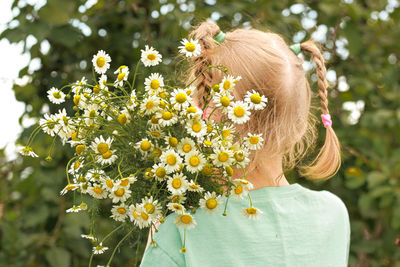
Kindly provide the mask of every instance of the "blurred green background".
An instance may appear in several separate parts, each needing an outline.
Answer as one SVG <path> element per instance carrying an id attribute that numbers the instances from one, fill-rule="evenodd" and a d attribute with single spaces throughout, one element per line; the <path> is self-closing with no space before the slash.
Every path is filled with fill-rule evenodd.
<path id="1" fill-rule="evenodd" d="M 272 30 L 282 35 L 289 44 L 313 38 L 322 43 L 325 48 L 324 55 L 327 61 L 328 79 L 332 85 L 329 93 L 330 109 L 334 122 L 334 127 L 343 147 L 343 165 L 336 177 L 322 183 L 309 182 L 292 172 L 288 174 L 290 180 L 318 190 L 328 190 L 341 197 L 349 211 L 352 226 L 349 266 L 400 266 L 400 75 L 400 11 L 398 1 L 393 0 L 255 1 L 215 0 L 197 1 L 141 0 L 112 0 L 106 1 L 64 0 L 31 1 L 15 0 L 12 8 L 15 16 L 0 36 L 14 43 L 22 42 L 32 61 L 40 64 L 38 70 L 30 71 L 28 65 L 18 73 L 27 82 L 12 86 L 17 100 L 26 104 L 25 115 L 37 119 L 47 112 L 55 112 L 60 108 L 47 101 L 46 92 L 52 85 L 59 88 L 84 76 L 91 77 L 91 57 L 101 48 L 111 54 L 113 69 L 122 64 L 132 65 L 140 58 L 140 50 L 146 44 L 152 45 L 162 53 L 166 73 L 174 71 L 171 60 L 176 54 L 179 40 L 186 36 L 191 26 L 206 19 L 215 20 L 225 32 L 233 27 L 253 27 Z M 33 147 L 42 159 L 27 158 L 7 161 L 3 149 L 0 156 L 0 266 L 87 266 L 91 248 L 90 242 L 81 238 L 80 234 L 89 232 L 89 219 L 86 213 L 66 214 L 65 209 L 72 206 L 71 196 L 59 197 L 58 193 L 66 184 L 64 168 L 73 151 L 58 142 L 53 162 L 43 161 L 52 139 L 40 133 Z M 132 266 L 139 262 L 143 248 L 143 236 L 140 243 L 135 243 L 136 235 L 126 242 L 113 261 L 113 266 Z M 105 234 L 114 224 L 107 217 L 97 222 Z M 304 68 L 310 69 L 310 78 L 314 83 L 313 88 L 316 93 L 315 75 L 307 56 Z M 33 130 L 33 126 L 23 130 L 18 142 L 23 144 Z M 95 258 L 93 265 L 103 264 L 110 255 L 110 251 Z M 118 242 L 118 236 L 109 242 L 110 248 Z"/>

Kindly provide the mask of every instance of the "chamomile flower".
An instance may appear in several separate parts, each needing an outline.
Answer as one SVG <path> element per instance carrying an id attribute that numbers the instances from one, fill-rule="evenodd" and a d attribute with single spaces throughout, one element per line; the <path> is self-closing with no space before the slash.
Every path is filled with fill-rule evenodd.
<path id="1" fill-rule="evenodd" d="M 233 99 L 233 96 L 229 93 L 224 94 L 216 93 L 214 97 L 213 98 L 214 103 L 216 104 L 215 106 L 219 108 L 222 108 L 223 113 L 227 113 L 229 107 Z"/>
<path id="2" fill-rule="evenodd" d="M 242 77 L 240 76 L 236 77 L 236 78 L 230 75 L 227 75 L 222 81 L 219 85 L 220 91 L 221 94 L 223 95 L 233 91 L 234 87 L 235 89 L 236 84 Z"/>
<path id="3" fill-rule="evenodd" d="M 252 188 L 252 184 L 248 182 L 247 184 L 243 184 L 241 181 L 235 180 L 231 188 L 230 195 L 231 195 L 233 199 L 239 200 L 244 198 L 244 197 L 248 195 L 248 191 Z"/>
<path id="4" fill-rule="evenodd" d="M 178 153 L 171 149 L 163 152 L 160 158 L 161 162 L 166 165 L 165 166 L 167 173 L 171 173 L 179 170 L 180 169 L 180 165 L 182 162 L 182 160 Z"/>
<path id="5" fill-rule="evenodd" d="M 122 65 L 113 73 L 116 74 L 117 74 L 117 78 L 114 84 L 115 87 L 120 86 L 120 87 L 123 86 L 124 81 L 127 81 L 129 73 L 129 68 L 127 66 L 123 65 Z"/>
<path id="6" fill-rule="evenodd" d="M 128 188 L 120 186 L 115 186 L 109 195 L 109 198 L 112 199 L 112 203 L 125 202 L 127 198 L 129 198 L 131 194 L 131 190 L 128 189 Z"/>
<path id="7" fill-rule="evenodd" d="M 87 79 L 84 77 L 82 77 L 82 79 L 75 82 L 72 86 L 72 90 L 75 95 L 83 94 L 87 89 L 86 84 L 87 86 Z"/>
<path id="8" fill-rule="evenodd" d="M 179 142 L 177 138 L 173 136 L 167 135 L 164 139 L 167 145 L 168 145 L 168 149 L 175 148 L 178 146 Z"/>
<path id="9" fill-rule="evenodd" d="M 179 214 L 179 212 L 175 218 L 175 224 L 179 227 L 181 227 L 187 230 L 194 228 L 197 223 L 196 222 L 194 219 L 194 217 L 189 213 L 183 213 Z"/>
<path id="10" fill-rule="evenodd" d="M 198 41 L 198 40 L 191 39 L 189 40 L 185 38 L 181 42 L 182 46 L 178 46 L 179 50 L 180 53 L 185 54 L 186 57 L 198 56 L 201 52 L 201 47 Z"/>
<path id="11" fill-rule="evenodd" d="M 75 161 L 74 162 L 74 163 L 70 165 L 70 169 L 69 167 L 68 173 L 73 174 L 77 174 L 82 167 L 83 165 L 83 161 L 81 160 L 77 160 Z"/>
<path id="12" fill-rule="evenodd" d="M 98 199 L 102 199 L 107 198 L 108 194 L 108 192 L 104 187 L 103 185 L 95 183 L 93 183 L 93 185 L 88 188 L 88 191 L 91 196 Z"/>
<path id="13" fill-rule="evenodd" d="M 196 119 L 192 119 L 186 122 L 186 128 L 189 134 L 194 137 L 200 138 L 207 134 L 207 127 L 206 123 L 202 120 Z"/>
<path id="14" fill-rule="evenodd" d="M 158 122 L 162 127 L 169 126 L 176 124 L 178 122 L 178 118 L 177 114 L 172 111 L 165 110 L 161 110 L 157 113 L 156 117 L 159 119 Z"/>
<path id="15" fill-rule="evenodd" d="M 199 185 L 192 180 L 188 183 L 188 191 L 201 193 L 202 192 L 205 190 Z"/>
<path id="16" fill-rule="evenodd" d="M 67 213 L 78 212 L 82 210 L 81 206 L 77 206 L 73 205 L 74 206 L 66 210 Z"/>
<path id="17" fill-rule="evenodd" d="M 151 142 L 151 141 L 146 138 L 145 138 L 140 141 L 136 143 L 135 148 L 139 150 L 143 153 L 147 153 L 151 151 L 151 149 L 153 146 Z"/>
<path id="18" fill-rule="evenodd" d="M 246 122 L 250 119 L 250 112 L 247 104 L 242 101 L 235 101 L 237 102 L 233 102 L 228 108 L 228 118 L 232 120 L 234 123 L 238 124 L 242 124 Z"/>
<path id="19" fill-rule="evenodd" d="M 166 165 L 162 163 L 158 163 L 158 164 L 153 165 L 153 172 L 156 179 L 156 180 L 161 181 L 166 180 L 164 179 L 168 178 L 165 166 Z"/>
<path id="20" fill-rule="evenodd" d="M 129 176 L 121 179 L 115 182 L 120 186 L 129 188 L 131 184 L 132 184 L 137 181 L 137 179 L 134 174 L 130 174 Z"/>
<path id="21" fill-rule="evenodd" d="M 94 141 L 92 142 L 90 148 L 98 154 L 103 154 L 110 150 L 112 142 L 113 142 L 113 138 L 109 137 L 108 137 L 106 141 L 102 135 L 99 136 L 101 137 L 96 137 Z"/>
<path id="22" fill-rule="evenodd" d="M 116 221 L 121 221 L 121 222 L 125 221 L 125 220 L 128 216 L 129 209 L 125 204 L 121 204 L 119 205 L 115 205 L 111 210 L 112 215 L 110 217 Z"/>
<path id="23" fill-rule="evenodd" d="M 86 239 L 93 240 L 97 240 L 92 234 L 84 235 L 86 234 L 81 234 L 81 237 Z"/>
<path id="24" fill-rule="evenodd" d="M 47 134 L 51 136 L 56 136 L 54 135 L 58 132 L 59 126 L 56 117 L 52 114 L 44 114 L 44 118 L 39 119 L 39 123 L 43 131 Z"/>
<path id="25" fill-rule="evenodd" d="M 150 47 L 147 45 L 145 46 L 145 50 L 141 50 L 141 60 L 145 67 L 154 66 L 159 64 L 162 60 L 162 55 L 156 50 L 152 47 L 148 48 Z"/>
<path id="26" fill-rule="evenodd" d="M 236 129 L 232 126 L 228 126 L 224 125 L 222 129 L 220 131 L 219 139 L 228 141 L 232 141 L 234 136 L 235 131 Z"/>
<path id="27" fill-rule="evenodd" d="M 178 203 L 171 202 L 167 204 L 167 208 L 172 211 L 176 213 L 177 214 L 182 214 L 186 212 L 186 210 L 184 206 L 183 205 Z"/>
<path id="28" fill-rule="evenodd" d="M 248 136 L 245 141 L 245 145 L 251 150 L 256 150 L 262 148 L 264 140 L 262 137 L 262 134 L 254 134 L 248 133 Z"/>
<path id="29" fill-rule="evenodd" d="M 108 89 L 107 84 L 106 86 L 108 77 L 106 75 L 102 75 L 99 80 L 99 84 L 100 88 L 104 90 Z"/>
<path id="30" fill-rule="evenodd" d="M 249 219 L 256 220 L 258 219 L 259 214 L 262 214 L 263 212 L 257 208 L 253 207 L 248 207 L 250 208 L 245 208 L 241 210 L 242 215 Z"/>
<path id="31" fill-rule="evenodd" d="M 159 217 L 160 215 L 161 217 L 161 206 L 162 205 L 158 204 L 158 200 L 153 200 L 153 196 L 149 197 L 151 198 L 146 197 L 143 199 L 141 205 L 146 213 L 148 214 L 153 221 Z"/>
<path id="32" fill-rule="evenodd" d="M 249 106 L 252 109 L 257 110 L 261 110 L 265 108 L 267 104 L 268 100 L 265 96 L 260 94 L 254 90 L 250 91 L 252 92 L 248 91 L 245 97 L 245 101 Z"/>
<path id="33" fill-rule="evenodd" d="M 191 173 L 195 173 L 202 170 L 202 169 L 206 163 L 206 160 L 204 156 L 200 152 L 196 150 L 192 150 L 192 151 L 185 155 L 185 162 L 186 170 L 190 172 Z"/>
<path id="34" fill-rule="evenodd" d="M 207 192 L 204 194 L 204 198 L 200 199 L 199 203 L 200 207 L 209 215 L 212 215 L 214 211 L 215 212 L 219 212 L 219 208 L 222 204 L 222 198 L 221 196 L 217 196 L 215 192 L 209 193 L 211 192 Z"/>
<path id="35" fill-rule="evenodd" d="M 133 220 L 136 225 L 141 229 L 150 226 L 152 222 L 152 217 L 148 214 L 143 206 L 144 205 L 138 205 L 134 206 L 131 206 L 130 210 L 130 214 L 131 220 Z"/>
<path id="36" fill-rule="evenodd" d="M 198 120 L 203 118 L 204 114 L 202 110 L 198 107 L 193 106 L 189 106 L 185 111 L 186 111 L 186 116 L 190 119 L 198 119 Z"/>
<path id="37" fill-rule="evenodd" d="M 169 198 L 171 202 L 176 203 L 184 204 L 186 200 L 186 198 L 183 194 L 179 193 L 180 194 L 172 194 L 172 195 L 167 198 Z"/>
<path id="38" fill-rule="evenodd" d="M 153 95 L 151 96 L 149 96 L 142 100 L 140 107 L 141 112 L 145 113 L 143 114 L 145 115 L 149 115 L 154 113 L 158 110 L 160 101 L 159 98 Z"/>
<path id="39" fill-rule="evenodd" d="M 235 151 L 234 154 L 235 163 L 239 166 L 244 167 L 250 162 L 249 155 L 249 154 L 248 150 L 244 148 L 245 149 L 240 149 Z"/>
<path id="40" fill-rule="evenodd" d="M 145 89 L 151 94 L 152 92 L 156 93 L 160 91 L 164 86 L 164 81 L 163 76 L 158 73 L 152 73 L 149 77 L 145 78 Z"/>
<path id="41" fill-rule="evenodd" d="M 85 120 L 86 125 L 90 126 L 94 126 L 98 121 L 98 117 L 99 115 L 98 110 L 101 108 L 96 104 L 90 104 L 85 107 L 83 117 L 85 117 L 84 122 Z"/>
<path id="42" fill-rule="evenodd" d="M 218 167 L 223 166 L 223 167 L 232 165 L 233 159 L 233 153 L 231 150 L 223 148 L 224 147 L 219 147 L 214 150 L 214 154 L 211 154 L 210 158 L 213 160 L 214 165 Z"/>
<path id="43" fill-rule="evenodd" d="M 33 149 L 29 146 L 25 146 L 20 149 L 20 154 L 24 156 L 37 157 L 39 156 L 33 151 Z"/>
<path id="44" fill-rule="evenodd" d="M 101 177 L 100 180 L 103 186 L 107 191 L 111 193 L 113 191 L 115 184 L 113 179 L 112 179 L 108 176 L 105 175 Z"/>
<path id="45" fill-rule="evenodd" d="M 74 183 L 74 184 L 69 183 L 69 184 L 62 189 L 60 193 L 60 195 L 64 195 L 68 192 L 73 191 L 79 188 L 79 184 Z"/>
<path id="46" fill-rule="evenodd" d="M 47 91 L 48 97 L 51 102 L 55 104 L 59 104 L 65 102 L 65 94 L 61 91 L 54 87 L 51 88 L 51 89 Z"/>
<path id="47" fill-rule="evenodd" d="M 136 205 L 130 205 L 129 207 L 129 211 L 128 215 L 129 215 L 131 221 L 134 222 L 135 225 L 138 225 L 138 221 L 140 220 L 140 212 L 142 207 L 138 204 L 134 204 Z"/>
<path id="48" fill-rule="evenodd" d="M 130 99 L 128 101 L 127 105 L 128 109 L 132 110 L 133 111 L 137 105 L 136 93 L 135 89 L 133 89 L 130 95 Z"/>
<path id="49" fill-rule="evenodd" d="M 183 194 L 188 188 L 188 183 L 186 179 L 186 176 L 181 173 L 176 173 L 178 174 L 174 174 L 171 178 L 168 179 L 167 188 L 172 194 Z"/>
<path id="50" fill-rule="evenodd" d="M 174 89 L 174 90 L 171 94 L 171 96 L 170 101 L 174 108 L 174 109 L 178 110 L 182 110 L 188 108 L 191 102 L 191 97 L 186 94 L 185 90 L 181 89 Z"/>
<path id="51" fill-rule="evenodd" d="M 185 89 L 186 94 L 189 96 L 193 96 L 195 89 L 196 91 L 196 86 L 192 85 L 191 85 L 186 88 Z"/>
<path id="52" fill-rule="evenodd" d="M 103 246 L 101 242 L 100 244 L 95 247 L 93 247 L 93 253 L 96 254 L 103 254 L 107 249 L 108 251 L 108 247 Z"/>
<path id="53" fill-rule="evenodd" d="M 191 138 L 187 137 L 185 137 L 180 141 L 178 146 L 177 148 L 179 153 L 184 156 L 185 155 L 190 152 L 194 150 L 195 148 L 195 143 Z"/>
<path id="54" fill-rule="evenodd" d="M 244 189 L 245 190 L 249 191 L 249 190 L 253 189 L 253 184 L 246 179 L 236 179 L 232 181 L 235 182 L 233 183 L 240 184 Z"/>
<path id="55" fill-rule="evenodd" d="M 110 66 L 111 59 L 110 57 L 105 51 L 101 50 L 97 52 L 97 54 L 93 56 L 92 62 L 95 69 L 95 72 L 99 74 L 104 74 Z"/>
<path id="56" fill-rule="evenodd" d="M 105 176 L 106 177 L 107 177 L 104 171 L 105 170 L 97 169 L 90 169 L 86 174 L 85 176 L 88 181 L 93 182 L 99 182 L 103 180 Z"/>

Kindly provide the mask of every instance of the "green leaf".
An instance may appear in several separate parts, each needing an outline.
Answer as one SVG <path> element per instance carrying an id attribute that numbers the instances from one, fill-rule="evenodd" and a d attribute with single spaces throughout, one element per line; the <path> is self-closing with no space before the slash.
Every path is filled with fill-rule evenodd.
<path id="1" fill-rule="evenodd" d="M 46 5 L 43 6 L 38 12 L 38 14 L 42 20 L 50 24 L 51 25 L 61 25 L 66 24 L 70 20 L 70 16 L 74 8 L 74 1 L 51 0 L 48 0 Z"/>

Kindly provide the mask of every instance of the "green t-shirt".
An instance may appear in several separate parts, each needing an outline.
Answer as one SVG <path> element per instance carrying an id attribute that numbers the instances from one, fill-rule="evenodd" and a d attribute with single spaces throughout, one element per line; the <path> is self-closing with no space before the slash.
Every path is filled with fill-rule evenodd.
<path id="1" fill-rule="evenodd" d="M 346 207 L 340 198 L 328 191 L 314 191 L 295 183 L 288 186 L 276 187 L 265 187 L 249 192 L 254 206 L 263 212 L 256 221 L 245 218 L 241 213 L 241 209 L 250 207 L 248 198 L 240 200 L 229 199 L 227 212 L 227 216 L 222 216 L 222 208 L 218 214 L 208 215 L 200 209 L 193 215 L 197 223 L 195 228 L 186 231 L 186 254 L 179 253 L 183 243 L 184 231 L 174 224 L 175 215 L 167 216 L 165 222 L 159 226 L 158 232 L 154 234 L 154 239 L 157 243 L 156 247 L 148 247 L 142 260 L 141 266 L 202 266 L 270 266 L 277 267 L 281 266 L 336 267 L 347 266 L 350 241 L 350 227 L 348 213 Z"/>

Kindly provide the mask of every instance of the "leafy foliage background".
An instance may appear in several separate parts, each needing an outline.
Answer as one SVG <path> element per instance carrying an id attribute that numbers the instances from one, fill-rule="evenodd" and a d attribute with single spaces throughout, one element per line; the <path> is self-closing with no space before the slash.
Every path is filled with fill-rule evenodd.
<path id="1" fill-rule="evenodd" d="M 132 65 L 139 60 L 140 50 L 146 44 L 152 45 L 163 54 L 163 62 L 168 63 L 177 52 L 178 41 L 187 34 L 190 26 L 211 17 L 225 30 L 238 26 L 252 26 L 280 33 L 289 43 L 308 39 L 317 31 L 327 29 L 325 40 L 321 40 L 325 48 L 328 68 L 337 78 L 330 90 L 330 107 L 335 129 L 343 147 L 343 165 L 337 176 L 325 182 L 309 182 L 292 172 L 287 174 L 290 180 L 318 190 L 328 190 L 340 196 L 349 210 L 351 223 L 351 242 L 349 266 L 400 266 L 400 97 L 399 69 L 400 49 L 400 14 L 397 1 L 369 0 L 353 1 L 347 0 L 299 1 L 296 10 L 294 1 L 216 0 L 197 1 L 141 0 L 101 0 L 97 1 L 75 0 L 46 0 L 43 5 L 30 4 L 22 0 L 15 0 L 13 6 L 16 15 L 1 36 L 13 43 L 23 42 L 33 61 L 40 61 L 40 68 L 34 71 L 27 66 L 20 70 L 19 76 L 27 78 L 27 83 L 13 85 L 16 98 L 26 104 L 25 114 L 33 118 L 40 118 L 45 111 L 55 112 L 60 107 L 50 104 L 45 93 L 51 86 L 60 87 L 83 77 L 91 77 L 91 56 L 102 48 L 113 58 L 112 66 Z M 65 164 L 74 152 L 58 143 L 52 162 L 28 158 L 7 162 L 3 154 L 0 158 L 0 237 L 0 262 L 2 266 L 84 266 L 88 263 L 91 247 L 88 241 L 81 238 L 80 233 L 87 233 L 90 220 L 86 213 L 66 214 L 64 210 L 72 205 L 70 197 L 59 197 L 58 193 L 65 185 Z M 139 263 L 146 235 L 142 233 L 140 241 L 135 243 L 135 234 L 118 253 L 113 262 L 114 266 L 131 266 Z M 34 150 L 40 155 L 45 156 L 52 140 L 43 134 L 38 137 Z M 100 231 L 111 229 L 113 221 L 105 219 L 108 211 L 104 211 L 104 219 L 98 221 Z M 24 144 L 33 128 L 27 128 L 18 139 Z M 350 105 L 359 107 L 359 118 L 345 108 Z M 96 257 L 94 263 L 105 263 L 109 254 Z M 175 72 L 173 64 L 164 64 L 166 74 Z M 115 245 L 123 233 L 113 238 L 110 245 Z M 343 80 L 347 80 L 348 90 L 342 88 Z M 66 107 L 72 112 L 71 106 Z"/>

